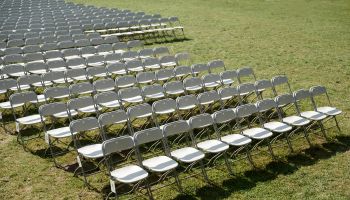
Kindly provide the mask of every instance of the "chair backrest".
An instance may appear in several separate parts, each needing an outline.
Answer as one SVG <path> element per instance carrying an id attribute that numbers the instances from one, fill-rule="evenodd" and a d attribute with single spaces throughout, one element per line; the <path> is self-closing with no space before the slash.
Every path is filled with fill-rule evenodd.
<path id="1" fill-rule="evenodd" d="M 47 116 L 53 116 L 54 114 L 66 112 L 68 116 L 67 106 L 66 103 L 60 102 L 56 102 L 54 103 L 46 104 L 42 105 L 39 107 L 39 111 L 40 115 L 44 117 Z"/>
<path id="2" fill-rule="evenodd" d="M 175 58 L 178 66 L 179 65 L 182 64 L 183 61 L 186 61 L 188 63 L 190 59 L 190 57 L 189 53 L 185 52 L 181 53 L 179 53 L 175 54 Z"/>
<path id="3" fill-rule="evenodd" d="M 181 96 L 177 97 L 176 101 L 177 103 L 177 108 L 181 110 L 193 109 L 191 108 L 198 106 L 199 104 L 197 97 L 194 95 L 187 95 L 185 96 Z"/>
<path id="4" fill-rule="evenodd" d="M 114 124 L 118 124 L 127 122 L 128 121 L 128 117 L 125 111 L 123 110 L 117 110 L 115 111 L 109 112 L 101 114 L 98 119 L 100 126 L 102 127 Z"/>
<path id="5" fill-rule="evenodd" d="M 170 98 L 166 98 L 168 99 L 164 99 L 156 101 L 152 104 L 152 108 L 154 113 L 157 114 L 161 114 L 167 111 L 171 110 L 176 111 L 177 109 L 177 105 L 175 100 Z"/>
<path id="6" fill-rule="evenodd" d="M 164 86 L 166 92 L 169 93 L 169 92 L 172 93 L 174 91 L 179 91 L 179 93 L 183 93 L 184 92 L 184 88 L 182 82 L 178 81 L 173 81 L 171 82 L 165 83 Z"/>
<path id="7" fill-rule="evenodd" d="M 213 119 L 210 114 L 206 113 L 204 113 L 199 115 L 193 116 L 189 119 L 189 124 L 191 128 L 191 129 L 204 128 L 213 125 L 214 122 Z"/>
<path id="8" fill-rule="evenodd" d="M 107 140 L 105 140 L 102 144 L 102 149 L 104 156 L 120 152 L 134 148 L 135 144 L 134 143 L 133 137 L 129 136 L 119 136 L 121 137 L 114 138 Z"/>
<path id="9" fill-rule="evenodd" d="M 27 92 L 23 92 L 12 94 L 10 97 L 11 106 L 12 105 L 25 103 L 32 102 L 37 102 L 37 96 L 34 92 L 30 91 L 25 91 Z"/>
<path id="10" fill-rule="evenodd" d="M 105 67 L 103 66 L 97 66 L 93 67 L 89 67 L 86 69 L 87 75 L 92 77 L 99 76 L 99 77 L 103 76 L 107 76 L 107 71 Z"/>
<path id="11" fill-rule="evenodd" d="M 243 105 L 236 107 L 236 116 L 240 118 L 244 118 L 252 115 L 253 114 L 257 113 L 258 111 L 257 107 L 253 104 L 247 104 Z"/>
<path id="12" fill-rule="evenodd" d="M 292 94 L 282 94 L 284 95 L 280 95 L 275 98 L 275 101 L 278 107 L 279 107 L 290 104 L 295 103 L 295 99 Z"/>
<path id="13" fill-rule="evenodd" d="M 152 111 L 152 106 L 146 103 L 143 104 L 132 106 L 127 109 L 127 113 L 129 117 L 130 122 L 131 121 L 138 118 L 143 118 L 145 116 L 151 116 L 153 112 Z"/>
<path id="14" fill-rule="evenodd" d="M 179 120 L 174 122 L 168 123 L 164 125 L 162 131 L 163 129 L 163 134 L 166 138 L 167 137 L 178 134 L 185 133 L 190 131 L 190 127 L 188 123 L 184 120 Z"/>
<path id="15" fill-rule="evenodd" d="M 314 96 L 325 95 L 323 94 L 327 95 L 327 91 L 325 87 L 323 86 L 314 86 L 312 87 L 311 87 L 309 91 L 314 98 Z"/>
<path id="16" fill-rule="evenodd" d="M 7 78 L 9 79 L 1 79 L 0 82 L 0 90 L 9 90 L 11 88 L 17 88 L 17 81 L 13 79 Z"/>
<path id="17" fill-rule="evenodd" d="M 115 101 L 119 101 L 119 98 L 117 93 L 113 91 L 107 91 L 109 92 L 104 92 L 96 94 L 94 97 L 97 104 L 103 104 L 109 102 Z"/>
<path id="18" fill-rule="evenodd" d="M 192 70 L 192 74 L 195 75 L 196 75 L 203 72 L 206 73 L 210 72 L 209 71 L 209 66 L 206 64 L 193 64 L 191 67 Z"/>
<path id="19" fill-rule="evenodd" d="M 86 71 L 87 70 L 79 68 L 77 69 L 68 69 L 66 72 L 66 76 L 67 78 L 82 77 L 80 76 L 86 77 L 87 80 Z"/>
<path id="20" fill-rule="evenodd" d="M 143 58 L 147 58 L 149 56 L 153 56 L 154 55 L 153 50 L 154 49 L 142 49 L 138 51 L 140 57 Z"/>
<path id="21" fill-rule="evenodd" d="M 151 128 L 139 131 L 134 134 L 134 138 L 137 145 L 140 145 L 145 144 L 151 142 L 157 141 L 163 138 L 162 130 L 160 128 L 156 127 L 152 128 Z"/>
<path id="22" fill-rule="evenodd" d="M 255 82 L 255 83 L 256 90 L 261 90 L 269 88 L 272 88 L 273 86 L 270 80 L 263 79 L 265 80 L 259 80 Z"/>
<path id="23" fill-rule="evenodd" d="M 239 95 L 238 89 L 235 87 L 224 87 L 226 88 L 222 88 L 218 90 L 219 95 L 222 100 L 228 100 L 234 97 Z"/>
<path id="24" fill-rule="evenodd" d="M 311 97 L 311 95 L 309 91 L 310 90 L 301 89 L 296 91 L 293 93 L 293 95 L 296 100 L 297 101 L 309 98 Z"/>
<path id="25" fill-rule="evenodd" d="M 169 80 L 169 79 L 174 77 L 174 74 L 173 69 L 161 69 L 157 71 L 156 72 L 156 77 L 158 81 L 164 81 Z"/>
<path id="26" fill-rule="evenodd" d="M 141 72 L 136 75 L 136 79 L 137 83 L 142 84 L 149 83 L 153 82 L 156 78 L 156 77 L 154 72 Z"/>
<path id="27" fill-rule="evenodd" d="M 132 61 L 127 61 L 125 64 L 127 70 L 131 70 L 135 68 L 143 67 L 143 65 L 141 61 L 139 60 L 130 60 Z"/>
<path id="28" fill-rule="evenodd" d="M 272 99 L 263 99 L 265 100 L 261 100 L 256 103 L 256 106 L 259 111 L 260 112 L 264 112 L 268 111 L 272 109 L 276 109 L 277 107 L 277 106 L 276 102 Z"/>
<path id="29" fill-rule="evenodd" d="M 204 105 L 205 105 L 217 102 L 218 101 L 220 101 L 220 97 L 218 93 L 216 92 L 218 91 L 213 90 L 212 91 L 204 92 L 199 94 L 197 98 L 199 102 L 199 104 Z"/>
<path id="30" fill-rule="evenodd" d="M 95 106 L 95 103 L 92 97 L 88 96 L 83 97 L 75 98 L 69 100 L 67 104 L 69 109 L 70 110 L 74 110 L 90 106 Z M 97 109 L 96 110 L 97 112 Z"/>
<path id="31" fill-rule="evenodd" d="M 204 75 L 202 78 L 204 85 L 205 86 L 207 86 L 208 83 L 214 83 L 221 84 L 221 79 L 219 75 L 217 74 L 206 74 L 208 75 Z"/>
<path id="32" fill-rule="evenodd" d="M 115 83 L 116 87 L 120 88 L 124 88 L 134 86 L 134 85 L 136 82 L 136 78 L 132 75 L 125 75 L 127 76 L 122 76 L 118 77 L 115 79 Z"/>
<path id="33" fill-rule="evenodd" d="M 214 60 L 209 62 L 208 63 L 208 64 L 210 72 L 212 72 L 216 70 L 217 69 L 222 69 L 220 70 L 225 71 L 226 69 L 224 62 L 221 60 Z"/>
<path id="34" fill-rule="evenodd" d="M 253 83 L 245 83 L 238 85 L 238 87 L 237 88 L 240 95 L 249 93 L 256 92 L 256 91 L 255 87 Z"/>
<path id="35" fill-rule="evenodd" d="M 73 95 L 85 94 L 89 94 L 93 93 L 94 89 L 92 84 L 88 82 L 81 82 L 83 83 L 79 83 L 73 84 L 69 86 L 70 94 Z"/>
<path id="36" fill-rule="evenodd" d="M 79 119 L 71 121 L 69 126 L 70 126 L 71 133 L 78 133 L 80 132 L 92 130 L 99 129 L 99 126 L 97 118 L 93 117 L 86 117 L 88 118 Z"/>
<path id="37" fill-rule="evenodd" d="M 21 90 L 22 89 L 24 89 L 20 87 L 23 87 L 25 85 L 31 85 L 35 83 L 41 83 L 42 81 L 41 82 L 41 77 L 38 75 L 26 75 L 19 77 L 17 80 L 18 84 Z"/>
<path id="38" fill-rule="evenodd" d="M 127 42 L 127 46 L 129 49 L 139 47 L 143 47 L 143 42 L 139 40 L 132 40 Z"/>
<path id="39" fill-rule="evenodd" d="M 194 86 L 198 86 L 203 87 L 203 84 L 202 79 L 201 79 L 197 77 L 192 77 L 184 79 L 183 83 L 185 88 L 186 89 Z"/>
<path id="40" fill-rule="evenodd" d="M 178 66 L 174 68 L 174 71 L 175 77 L 180 77 L 187 76 L 192 74 L 191 67 L 187 66 Z"/>
<path id="41" fill-rule="evenodd" d="M 19 64 L 12 64 L 8 65 L 5 65 L 1 70 L 3 74 L 7 74 L 9 75 L 13 74 L 18 73 L 24 73 L 25 71 L 24 66 Z M 11 75 L 13 76 L 15 75 Z"/>
<path id="42" fill-rule="evenodd" d="M 94 90 L 98 92 L 110 91 L 115 89 L 115 84 L 113 80 L 108 78 L 107 79 L 103 79 L 95 81 L 93 83 Z"/>
<path id="43" fill-rule="evenodd" d="M 255 82 L 256 79 L 253 69 L 249 67 L 245 67 L 243 68 L 237 69 L 237 77 L 239 82 L 241 83 L 243 82 L 242 78 L 252 76 Z"/>
<path id="44" fill-rule="evenodd" d="M 213 114 L 213 119 L 216 124 L 221 124 L 228 123 L 236 118 L 236 114 L 234 109 L 225 109 L 217 111 Z"/>
<path id="45" fill-rule="evenodd" d="M 158 56 L 166 54 L 170 54 L 170 52 L 168 48 L 166 47 L 156 47 L 153 49 L 153 53 L 157 56 Z"/>
<path id="46" fill-rule="evenodd" d="M 50 88 L 46 88 L 44 92 L 45 99 L 47 100 L 51 98 L 64 98 L 68 96 L 69 96 L 70 92 L 69 94 L 69 88 L 65 87 L 48 87 Z"/>

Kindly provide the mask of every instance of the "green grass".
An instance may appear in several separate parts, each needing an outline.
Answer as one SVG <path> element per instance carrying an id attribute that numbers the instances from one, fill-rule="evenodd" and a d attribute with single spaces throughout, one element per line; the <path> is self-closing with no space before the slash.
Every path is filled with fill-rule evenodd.
<path id="1" fill-rule="evenodd" d="M 185 194 L 179 195 L 173 186 L 154 192 L 154 196 L 158 199 L 350 199 L 350 133 L 349 113 L 350 37 L 350 4 L 348 0 L 295 0 L 291 1 L 271 0 L 215 0 L 179 0 L 175 1 L 163 0 L 152 1 L 148 0 L 107 0 L 103 1 L 91 0 L 75 0 L 74 2 L 100 6 L 124 8 L 151 13 L 159 13 L 165 16 L 178 16 L 185 28 L 187 41 L 163 44 L 170 47 L 173 52 L 187 51 L 191 54 L 193 63 L 205 62 L 215 59 L 222 59 L 230 70 L 247 65 L 254 67 L 258 79 L 269 78 L 278 74 L 286 74 L 289 78 L 293 90 L 320 84 L 326 86 L 334 104 L 345 112 L 339 119 L 343 132 L 340 136 L 334 129 L 327 131 L 336 140 L 330 143 L 313 137 L 313 140 L 320 145 L 310 149 L 304 140 L 295 141 L 296 153 L 289 155 L 284 151 L 276 150 L 281 160 L 273 162 L 269 157 L 257 154 L 254 158 L 260 170 L 253 170 L 243 161 L 235 162 L 235 176 L 231 176 L 219 169 L 209 169 L 209 175 L 213 182 L 212 186 L 196 178 L 183 180 Z M 55 168 L 50 160 L 38 154 L 27 153 L 16 141 L 15 137 L 1 133 L 0 138 L 0 199 L 102 199 L 100 194 L 86 188 L 81 180 L 73 177 L 71 173 Z M 44 148 L 43 144 L 35 144 L 38 149 Z M 101 179 L 96 183 L 109 185 Z"/>

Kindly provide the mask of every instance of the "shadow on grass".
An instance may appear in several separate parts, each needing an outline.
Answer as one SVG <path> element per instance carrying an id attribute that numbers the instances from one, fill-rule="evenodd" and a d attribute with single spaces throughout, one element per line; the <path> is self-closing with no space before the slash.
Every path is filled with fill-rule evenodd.
<path id="1" fill-rule="evenodd" d="M 264 169 L 260 169 L 250 170 L 245 172 L 241 175 L 227 179 L 222 182 L 222 186 L 214 185 L 210 184 L 198 189 L 195 195 L 202 199 L 206 199 L 210 200 L 215 199 L 222 199 L 227 198 L 234 192 L 244 190 L 248 190 L 256 186 L 257 182 L 262 182 L 269 181 L 274 179 L 281 174 L 286 175 L 291 174 L 298 170 L 300 167 L 312 165 L 316 163 L 320 160 L 327 159 L 339 153 L 347 151 L 350 149 L 350 136 L 342 136 L 335 136 L 336 141 L 327 142 L 322 144 L 313 146 L 298 153 L 293 155 L 286 156 L 284 160 L 279 160 L 273 161 L 266 165 Z M 186 195 L 186 199 L 191 199 L 189 198 Z M 185 199 L 180 197 L 177 199 Z"/>

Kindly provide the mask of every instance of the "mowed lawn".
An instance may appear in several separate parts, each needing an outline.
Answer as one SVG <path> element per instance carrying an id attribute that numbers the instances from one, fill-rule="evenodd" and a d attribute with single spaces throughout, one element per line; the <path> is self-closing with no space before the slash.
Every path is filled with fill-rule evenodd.
<path id="1" fill-rule="evenodd" d="M 293 90 L 319 85 L 326 86 L 334 105 L 345 112 L 339 118 L 342 131 L 341 135 L 333 128 L 326 132 L 333 137 L 330 143 L 313 136 L 312 141 L 317 145 L 311 148 L 301 139 L 294 142 L 296 153 L 290 154 L 282 148 L 275 148 L 280 160 L 272 161 L 268 156 L 262 155 L 253 156 L 259 167 L 253 171 L 243 159 L 234 163 L 235 176 L 230 175 L 225 171 L 217 168 L 209 170 L 209 176 L 213 183 L 208 184 L 197 178 L 182 180 L 185 194 L 179 194 L 174 186 L 153 192 L 156 199 L 350 199 L 350 124 L 349 117 L 350 103 L 350 2 L 346 0 L 295 0 L 291 1 L 275 0 L 108 0 L 75 0 L 76 3 L 84 3 L 99 6 L 122 8 L 149 13 L 159 13 L 163 16 L 178 16 L 185 28 L 187 41 L 162 44 L 171 48 L 172 52 L 190 52 L 193 63 L 207 62 L 214 59 L 223 59 L 228 69 L 235 69 L 242 66 L 252 66 L 259 79 L 270 78 L 275 75 L 284 74 L 288 76 Z M 1 129 L 0 140 L 0 199 L 103 199 L 102 195 L 84 187 L 83 181 L 73 177 L 71 173 L 55 168 L 49 158 L 26 152 L 16 141 L 16 136 L 5 135 Z M 95 180 L 103 184 L 108 188 L 108 182 L 104 180 Z M 39 144 L 38 148 L 45 149 L 45 144 Z"/>

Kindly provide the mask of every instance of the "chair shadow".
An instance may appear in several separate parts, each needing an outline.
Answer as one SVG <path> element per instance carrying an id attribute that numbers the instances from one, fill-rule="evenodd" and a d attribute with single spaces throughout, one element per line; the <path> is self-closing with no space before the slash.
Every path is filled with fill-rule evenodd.
<path id="1" fill-rule="evenodd" d="M 344 152 L 350 150 L 350 136 L 343 135 L 334 137 L 336 140 L 313 146 L 298 153 L 286 156 L 284 159 L 280 160 L 273 161 L 267 164 L 264 169 L 254 169 L 246 171 L 241 175 L 238 175 L 234 177 L 227 179 L 222 182 L 222 186 L 214 185 L 210 184 L 198 189 L 196 192 L 196 196 L 204 200 L 214 200 L 227 198 L 234 192 L 245 190 L 248 190 L 256 186 L 258 182 L 264 182 L 274 180 L 277 176 L 281 174 L 285 175 L 292 174 L 297 171 L 300 167 L 305 166 L 309 166 L 314 164 L 318 162 L 319 160 L 328 159 L 333 156 L 340 152 Z M 190 197 L 185 196 L 184 198 L 179 196 L 179 197 L 175 199 L 192 199 L 195 197 L 189 196 Z"/>

